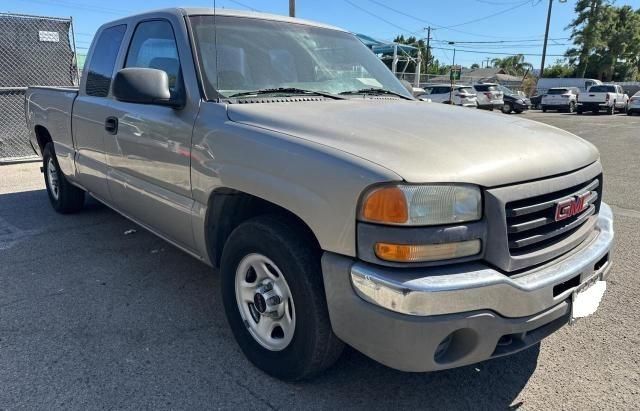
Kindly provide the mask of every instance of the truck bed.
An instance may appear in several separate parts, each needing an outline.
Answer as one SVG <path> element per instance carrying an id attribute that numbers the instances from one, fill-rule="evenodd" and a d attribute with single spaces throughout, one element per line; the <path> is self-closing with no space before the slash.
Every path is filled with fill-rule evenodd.
<path id="1" fill-rule="evenodd" d="M 78 94 L 78 88 L 70 87 L 50 87 L 36 86 L 27 88 L 25 99 L 25 110 L 27 117 L 27 123 L 29 130 L 30 142 L 37 154 L 42 155 L 42 148 L 38 141 L 38 135 L 35 124 L 45 125 L 55 144 L 56 152 L 59 158 L 72 155 L 73 151 L 73 146 L 71 122 L 71 115 L 74 102 Z"/>

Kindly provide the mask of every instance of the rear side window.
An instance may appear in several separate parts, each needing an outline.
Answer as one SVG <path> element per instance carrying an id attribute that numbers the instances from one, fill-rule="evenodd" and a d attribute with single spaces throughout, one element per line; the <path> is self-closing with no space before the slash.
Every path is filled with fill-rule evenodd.
<path id="1" fill-rule="evenodd" d="M 494 85 L 475 85 L 474 88 L 478 91 L 482 92 L 491 91 L 496 91 L 498 90 L 496 86 Z"/>
<path id="2" fill-rule="evenodd" d="M 94 52 L 89 63 L 88 71 L 85 89 L 87 96 L 105 97 L 108 95 L 115 65 L 118 54 L 126 29 L 126 25 L 118 25 L 103 30 L 96 44 Z"/>
<path id="3" fill-rule="evenodd" d="M 154 20 L 140 23 L 135 30 L 127 56 L 125 67 L 151 68 L 161 70 L 166 72 L 169 79 L 169 85 L 171 93 L 175 93 L 179 83 L 180 69 L 180 65 L 175 37 L 171 24 L 165 20 Z"/>
<path id="4" fill-rule="evenodd" d="M 595 85 L 597 86 L 592 86 L 589 90 L 589 92 L 610 92 L 614 93 L 617 91 L 616 90 L 615 86 L 599 85 Z"/>

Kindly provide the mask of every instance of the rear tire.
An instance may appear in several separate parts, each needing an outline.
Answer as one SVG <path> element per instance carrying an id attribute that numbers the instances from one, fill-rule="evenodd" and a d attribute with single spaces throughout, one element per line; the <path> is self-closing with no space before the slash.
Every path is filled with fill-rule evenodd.
<path id="1" fill-rule="evenodd" d="M 547 108 L 544 106 L 541 107 L 543 113 L 546 113 L 547 112 Z"/>
<path id="2" fill-rule="evenodd" d="M 608 115 L 611 115 L 615 114 L 615 100 L 612 105 L 608 107 L 607 106 L 607 111 L 606 111 Z"/>
<path id="3" fill-rule="evenodd" d="M 344 345 L 333 333 L 327 307 L 320 262 L 321 252 L 315 245 L 315 240 L 292 219 L 276 215 L 266 215 L 251 219 L 243 223 L 233 231 L 224 247 L 221 262 L 221 285 L 223 302 L 228 322 L 236 340 L 246 357 L 258 368 L 270 375 L 283 380 L 292 381 L 309 378 L 331 366 L 341 355 Z M 263 293 L 265 284 L 270 283 L 268 293 L 277 291 L 279 304 L 262 306 L 264 300 L 270 303 L 272 297 L 268 294 L 262 299 L 256 294 Z M 255 285 L 255 297 L 250 299 Z M 281 286 L 282 280 L 287 287 Z"/>
<path id="4" fill-rule="evenodd" d="M 568 109 L 568 113 L 571 113 L 575 112 L 575 104 L 574 102 L 570 102 Z"/>
<path id="5" fill-rule="evenodd" d="M 79 211 L 84 207 L 85 192 L 68 181 L 61 170 L 54 151 L 53 143 L 48 143 L 43 150 L 43 170 L 48 196 L 51 204 L 55 211 L 64 214 L 74 213 Z"/>

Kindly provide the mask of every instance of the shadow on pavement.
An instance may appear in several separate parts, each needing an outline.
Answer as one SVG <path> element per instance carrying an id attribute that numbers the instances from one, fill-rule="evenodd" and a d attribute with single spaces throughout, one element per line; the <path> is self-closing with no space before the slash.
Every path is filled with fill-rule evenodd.
<path id="1" fill-rule="evenodd" d="M 511 406 L 536 368 L 540 345 L 511 356 L 453 370 L 415 374 L 399 372 L 379 364 L 349 348 L 335 366 L 314 380 L 295 384 L 287 384 L 268 377 L 250 365 L 238 348 L 227 325 L 218 290 L 219 278 L 210 268 L 181 252 L 93 200 L 88 200 L 86 209 L 75 215 L 59 215 L 52 211 L 45 190 L 33 191 L 0 195 L 0 220 L 25 233 L 11 248 L 0 249 L 0 329 L 5 330 L 0 341 L 0 384 L 11 396 L 3 405 L 39 408 L 63 404 L 62 408 L 86 405 L 99 408 L 200 408 L 204 407 L 317 408 L 442 408 L 505 409 Z M 134 227 L 135 233 L 126 235 Z"/>

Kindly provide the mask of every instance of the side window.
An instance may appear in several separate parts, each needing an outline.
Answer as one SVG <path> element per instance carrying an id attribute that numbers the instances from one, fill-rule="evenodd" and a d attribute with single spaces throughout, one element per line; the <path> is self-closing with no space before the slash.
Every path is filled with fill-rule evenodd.
<path id="1" fill-rule="evenodd" d="M 90 96 L 105 97 L 108 95 L 115 65 L 118 54 L 126 29 L 126 25 L 119 25 L 103 30 L 96 44 L 94 52 L 89 62 L 85 90 L 86 94 Z"/>
<path id="2" fill-rule="evenodd" d="M 171 25 L 168 21 L 162 20 L 156 20 L 139 23 L 135 31 L 128 52 L 126 60 L 125 67 L 151 68 L 161 70 L 167 73 L 169 80 L 169 86 L 172 93 L 177 92 L 180 82 L 180 65 L 174 33 Z"/>

